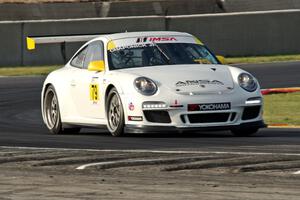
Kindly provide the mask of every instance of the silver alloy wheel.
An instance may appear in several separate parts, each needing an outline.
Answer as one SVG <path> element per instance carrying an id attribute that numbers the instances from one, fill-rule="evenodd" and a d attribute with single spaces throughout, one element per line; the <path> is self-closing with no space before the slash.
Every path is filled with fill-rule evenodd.
<path id="1" fill-rule="evenodd" d="M 112 97 L 109 105 L 108 120 L 109 125 L 112 130 L 113 131 L 114 131 L 119 127 L 121 119 L 121 105 L 120 100 L 116 94 L 114 93 Z"/>
<path id="2" fill-rule="evenodd" d="M 47 122 L 49 127 L 52 128 L 54 127 L 57 122 L 58 118 L 58 102 L 56 96 L 53 92 L 49 92 L 46 98 L 46 105 L 45 103 L 46 109 L 45 107 Z"/>

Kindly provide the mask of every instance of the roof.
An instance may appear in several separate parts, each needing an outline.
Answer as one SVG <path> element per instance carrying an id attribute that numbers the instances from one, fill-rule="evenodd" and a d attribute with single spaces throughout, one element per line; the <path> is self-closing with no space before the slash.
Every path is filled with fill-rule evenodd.
<path id="1" fill-rule="evenodd" d="M 193 35 L 184 32 L 168 31 L 142 31 L 138 32 L 130 32 L 118 33 L 106 35 L 104 35 L 102 36 L 109 38 L 107 39 L 113 40 L 125 38 L 138 37 L 156 36 L 191 36 Z"/>

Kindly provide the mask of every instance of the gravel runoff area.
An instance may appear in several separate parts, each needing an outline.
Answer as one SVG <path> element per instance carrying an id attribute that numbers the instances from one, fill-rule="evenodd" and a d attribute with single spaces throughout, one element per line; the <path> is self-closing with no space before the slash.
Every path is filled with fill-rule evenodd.
<path id="1" fill-rule="evenodd" d="M 270 154 L 249 153 L 241 154 L 237 153 L 181 152 L 168 153 L 164 152 L 134 152 L 114 151 L 110 152 L 102 151 L 74 150 L 36 149 L 21 149 L 0 147 L 0 199 L 90 199 L 158 199 L 162 200 L 177 199 L 218 199 L 227 200 L 281 199 L 298 200 L 300 196 L 300 175 L 295 173 L 300 167 L 300 154 Z"/>

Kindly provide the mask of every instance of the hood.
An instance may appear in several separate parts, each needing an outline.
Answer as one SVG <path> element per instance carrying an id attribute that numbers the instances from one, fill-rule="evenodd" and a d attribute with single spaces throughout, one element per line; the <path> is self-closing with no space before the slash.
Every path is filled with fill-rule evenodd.
<path id="1" fill-rule="evenodd" d="M 231 91 L 234 87 L 231 73 L 228 66 L 220 65 L 169 65 L 148 67 L 127 69 L 121 70 L 117 70 L 119 71 L 149 78 L 158 83 L 158 87 L 161 85 L 167 87 L 173 91 L 180 94 L 185 94 L 189 95 L 193 94 L 214 93 L 222 93 Z"/>

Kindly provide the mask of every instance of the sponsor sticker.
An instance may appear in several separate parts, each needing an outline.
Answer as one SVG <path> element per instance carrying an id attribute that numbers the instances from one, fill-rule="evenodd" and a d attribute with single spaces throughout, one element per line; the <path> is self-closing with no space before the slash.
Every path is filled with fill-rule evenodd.
<path id="1" fill-rule="evenodd" d="M 201 86 L 204 85 L 224 85 L 224 83 L 220 81 L 216 80 L 186 80 L 184 81 L 179 81 L 175 84 L 177 88 L 178 87 L 188 86 L 195 85 Z"/>
<path id="2" fill-rule="evenodd" d="M 141 38 L 137 38 L 136 43 L 140 43 L 143 42 L 143 43 L 148 42 L 159 42 L 172 41 L 176 41 L 178 40 L 174 37 L 139 37 Z"/>
<path id="3" fill-rule="evenodd" d="M 216 103 L 200 104 L 189 104 L 188 107 L 188 111 L 209 111 L 226 110 L 230 110 L 231 108 L 231 103 L 227 102 L 223 102 L 225 103 Z"/>
<path id="4" fill-rule="evenodd" d="M 129 110 L 132 111 L 136 108 L 135 107 L 132 102 L 128 105 Z"/>
<path id="5" fill-rule="evenodd" d="M 170 105 L 170 107 L 175 108 L 181 108 L 184 106 L 180 104 L 179 103 L 177 99 L 175 99 L 174 103 Z"/>
<path id="6" fill-rule="evenodd" d="M 131 44 L 133 45 L 123 46 L 119 46 L 109 50 L 111 52 L 113 52 L 123 50 L 131 49 L 140 48 L 144 48 L 154 46 L 154 44 Z"/>
<path id="7" fill-rule="evenodd" d="M 90 83 L 90 100 L 94 102 L 95 103 L 97 103 L 99 100 L 99 85 L 97 84 L 92 83 L 91 85 Z"/>
<path id="8" fill-rule="evenodd" d="M 143 117 L 141 116 L 128 116 L 128 120 L 131 121 L 142 121 L 143 119 Z"/>

